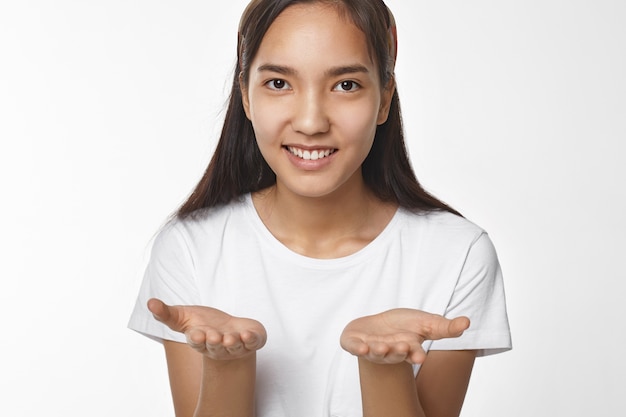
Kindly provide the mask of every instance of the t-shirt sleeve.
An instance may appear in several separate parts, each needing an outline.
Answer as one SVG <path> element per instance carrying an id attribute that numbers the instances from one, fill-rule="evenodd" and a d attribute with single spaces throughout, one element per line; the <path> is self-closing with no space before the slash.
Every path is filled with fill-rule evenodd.
<path id="1" fill-rule="evenodd" d="M 148 299 L 157 298 L 169 305 L 199 305 L 199 294 L 197 288 L 194 264 L 187 240 L 175 222 L 166 226 L 157 236 L 153 245 L 149 262 L 146 268 L 135 306 L 128 324 L 129 328 L 158 341 L 169 340 L 180 342 L 186 342 L 184 334 L 173 331 L 155 319 L 147 307 Z"/>
<path id="2" fill-rule="evenodd" d="M 471 323 L 469 327 L 460 338 L 444 339 L 432 342 L 430 350 L 464 350 L 468 349 L 477 350 L 477 356 L 484 356 L 510 350 L 512 345 L 507 313 L 502 273 L 494 246 L 486 233 L 482 233 L 474 242 L 469 250 L 456 286 L 444 315 L 449 318 L 464 316 L 468 317 Z"/>

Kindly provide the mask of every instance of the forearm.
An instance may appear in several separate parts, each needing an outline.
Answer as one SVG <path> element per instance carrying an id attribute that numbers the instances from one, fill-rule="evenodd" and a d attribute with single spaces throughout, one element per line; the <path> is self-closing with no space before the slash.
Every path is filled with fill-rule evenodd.
<path id="1" fill-rule="evenodd" d="M 254 417 L 255 380 L 256 376 L 256 353 L 252 353 L 240 359 L 228 360 L 214 360 L 204 356 L 203 364 L 202 380 L 198 402 L 194 417 Z"/>
<path id="2" fill-rule="evenodd" d="M 359 357 L 359 369 L 364 417 L 384 417 L 392 415 L 396 417 L 425 417 L 418 399 L 412 367 L 409 363 L 405 362 L 397 364 L 377 364 Z"/>

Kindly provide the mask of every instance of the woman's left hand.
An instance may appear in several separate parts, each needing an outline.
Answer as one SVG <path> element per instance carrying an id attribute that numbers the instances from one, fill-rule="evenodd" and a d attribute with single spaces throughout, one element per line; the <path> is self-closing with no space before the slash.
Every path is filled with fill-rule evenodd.
<path id="1" fill-rule="evenodd" d="M 428 313 L 418 310 L 401 308 L 386 311 L 375 315 L 358 318 L 349 323 L 345 328 L 341 336 L 340 342 L 343 349 L 354 355 L 378 364 L 393 364 L 405 361 L 414 364 L 421 364 L 427 356 L 421 346 L 425 340 L 434 340 L 458 337 L 469 327 L 470 322 L 467 317 L 459 317 L 451 320 L 438 315 Z"/>

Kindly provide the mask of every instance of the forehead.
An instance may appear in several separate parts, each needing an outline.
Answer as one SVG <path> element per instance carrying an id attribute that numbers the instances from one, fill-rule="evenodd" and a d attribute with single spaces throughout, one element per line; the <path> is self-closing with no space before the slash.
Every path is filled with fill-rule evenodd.
<path id="1" fill-rule="evenodd" d="M 272 23 L 262 39 L 256 58 L 263 59 L 278 55 L 308 55 L 316 53 L 320 59 L 332 54 L 335 58 L 343 55 L 346 59 L 350 58 L 373 63 L 366 36 L 350 19 L 347 13 L 340 4 L 321 2 L 298 4 L 287 7 Z"/>

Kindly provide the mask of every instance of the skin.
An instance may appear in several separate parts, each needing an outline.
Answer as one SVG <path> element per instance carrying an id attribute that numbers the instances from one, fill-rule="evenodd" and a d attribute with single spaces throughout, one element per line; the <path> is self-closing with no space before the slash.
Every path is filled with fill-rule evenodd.
<path id="1" fill-rule="evenodd" d="M 233 317 L 219 310 L 208 307 L 190 306 L 167 306 L 159 300 L 153 299 L 148 302 L 148 307 L 156 319 L 167 325 L 172 329 L 185 334 L 188 342 L 184 344 L 167 341 L 164 342 L 169 375 L 176 416 L 222 416 L 241 417 L 254 415 L 254 392 L 256 360 L 255 352 L 264 345 L 267 337 L 264 327 L 256 320 Z"/>
<path id="2" fill-rule="evenodd" d="M 379 201 L 364 184 L 360 168 L 373 143 L 376 126 L 386 121 L 395 84 L 381 85 L 375 64 L 369 54 L 365 35 L 348 21 L 341 18 L 333 6 L 325 4 L 301 4 L 288 7 L 270 26 L 251 65 L 249 85 L 242 85 L 244 109 L 254 128 L 260 150 L 277 177 L 276 185 L 253 195 L 253 202 L 261 219 L 276 238 L 292 250 L 309 257 L 324 259 L 345 256 L 360 250 L 378 236 L 393 216 L 398 207 Z M 410 416 L 447 417 L 458 416 L 468 384 L 475 355 L 473 351 L 424 353 L 421 347 L 423 341 L 459 336 L 469 325 L 469 320 L 463 317 L 452 320 L 417 310 L 393 309 L 376 315 L 359 318 L 347 324 L 339 342 L 344 349 L 358 357 L 364 416 Z M 168 306 L 153 298 L 147 305 L 157 320 L 186 335 L 188 344 L 164 341 L 176 416 L 253 416 L 256 351 L 262 348 L 268 336 L 262 324 L 252 319 L 234 317 L 215 309 L 197 306 Z M 413 377 L 411 363 L 423 364 L 417 378 Z M 311 154 L 316 150 L 318 158 L 303 158 L 305 151 Z"/>
<path id="3" fill-rule="evenodd" d="M 254 195 L 253 200 L 261 218 L 270 231 L 285 245 L 298 253 L 317 258 L 335 258 L 354 252 L 373 240 L 391 219 L 397 208 L 381 202 L 364 186 L 360 166 L 371 148 L 377 125 L 386 122 L 394 85 L 381 86 L 376 66 L 370 57 L 364 34 L 353 25 L 339 17 L 334 7 L 320 4 L 290 6 L 274 22 L 266 34 L 251 67 L 248 86 L 242 84 L 244 108 L 253 125 L 259 149 L 277 177 L 276 186 Z M 308 162 L 290 154 L 289 147 L 305 151 L 322 150 L 334 152 L 327 157 Z"/>
<path id="4" fill-rule="evenodd" d="M 417 310 L 407 309 L 394 309 L 379 314 L 356 319 L 347 325 L 339 341 L 345 350 L 358 357 L 364 417 L 382 416 L 441 417 L 459 416 L 475 356 L 475 351 L 431 351 L 426 355 L 420 346 L 423 341 L 459 336 L 469 325 L 469 319 L 462 317 L 452 320 Z M 265 344 L 267 336 L 264 327 L 255 320 L 233 317 L 216 309 L 200 306 L 169 306 L 153 298 L 148 305 L 157 320 L 186 335 L 188 344 L 164 341 L 176 416 L 254 416 L 255 352 Z M 422 368 L 415 380 L 410 363 L 422 363 Z"/>

